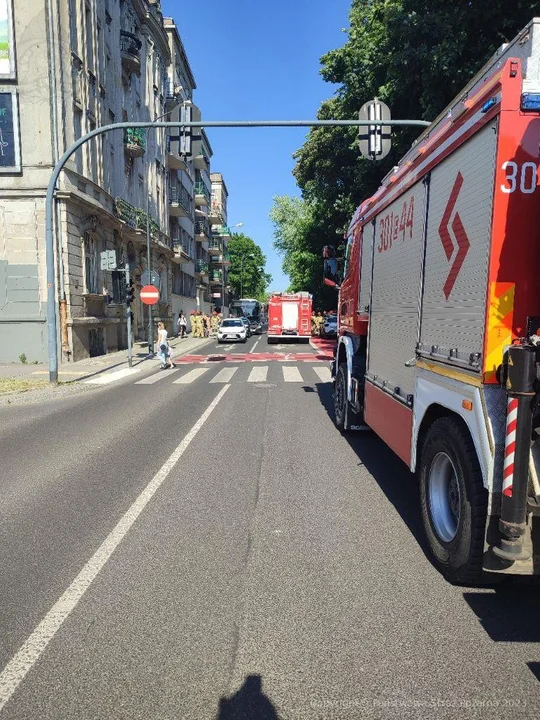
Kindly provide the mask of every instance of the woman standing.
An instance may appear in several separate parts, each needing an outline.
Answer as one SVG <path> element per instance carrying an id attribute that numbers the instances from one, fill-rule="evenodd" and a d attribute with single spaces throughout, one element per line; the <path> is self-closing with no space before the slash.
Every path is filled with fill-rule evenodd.
<path id="1" fill-rule="evenodd" d="M 175 366 L 171 357 L 171 350 L 167 340 L 168 334 L 163 322 L 158 322 L 158 341 L 159 355 L 161 363 L 161 368 L 164 369 L 168 367 L 174 368 Z"/>
<path id="2" fill-rule="evenodd" d="M 183 312 L 180 312 L 180 315 L 178 321 L 178 334 L 182 340 L 186 335 L 187 323 L 186 318 Z"/>

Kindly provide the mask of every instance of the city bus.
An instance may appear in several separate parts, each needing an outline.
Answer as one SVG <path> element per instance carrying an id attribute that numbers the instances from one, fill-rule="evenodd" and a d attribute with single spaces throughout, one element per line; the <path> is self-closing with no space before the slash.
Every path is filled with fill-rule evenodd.
<path id="1" fill-rule="evenodd" d="M 246 317 L 249 321 L 252 332 L 261 333 L 266 317 L 266 304 L 251 298 L 245 298 L 230 301 L 229 306 L 229 314 L 233 317 Z"/>

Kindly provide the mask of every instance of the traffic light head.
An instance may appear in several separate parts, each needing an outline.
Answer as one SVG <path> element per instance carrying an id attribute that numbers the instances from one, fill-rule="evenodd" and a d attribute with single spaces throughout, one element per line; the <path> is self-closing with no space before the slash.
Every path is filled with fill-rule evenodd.
<path id="1" fill-rule="evenodd" d="M 130 279 L 129 283 L 126 290 L 126 304 L 129 305 L 134 301 L 135 295 L 135 291 L 134 284 L 132 279 Z"/>

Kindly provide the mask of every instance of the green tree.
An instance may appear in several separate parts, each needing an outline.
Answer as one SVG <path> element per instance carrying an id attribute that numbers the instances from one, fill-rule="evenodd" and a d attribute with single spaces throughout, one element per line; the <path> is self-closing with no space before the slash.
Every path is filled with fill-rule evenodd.
<path id="1" fill-rule="evenodd" d="M 289 292 L 308 291 L 313 294 L 316 307 L 331 309 L 336 306 L 337 294 L 322 284 L 322 247 L 326 244 L 335 244 L 342 241 L 334 234 L 330 233 L 324 236 L 316 235 L 318 225 L 316 207 L 307 201 L 297 197 L 285 196 L 276 196 L 270 214 L 274 227 L 274 247 L 283 258 L 282 265 L 283 271 L 290 277 L 290 284 L 288 288 Z"/>
<path id="2" fill-rule="evenodd" d="M 236 297 L 252 297 L 256 299 L 264 300 L 266 296 L 266 290 L 271 280 L 271 276 L 265 272 L 266 258 L 261 249 L 250 237 L 241 233 L 234 233 L 228 244 L 228 249 L 230 260 L 230 265 L 228 275 L 228 281 Z"/>
<path id="3" fill-rule="evenodd" d="M 434 120 L 500 45 L 509 40 L 530 20 L 537 8 L 537 2 L 532 0 L 515 0 L 510 11 L 506 0 L 353 0 L 350 13 L 350 26 L 345 46 L 327 53 L 321 60 L 321 74 L 325 80 L 339 85 L 335 96 L 322 104 L 318 114 L 319 119 L 353 119 L 363 103 L 377 96 L 390 106 L 393 118 Z M 296 165 L 294 172 L 304 200 L 314 208 L 312 232 L 306 250 L 317 253 L 321 239 L 345 231 L 357 205 L 376 190 L 384 176 L 406 151 L 420 132 L 416 128 L 393 130 L 392 152 L 381 162 L 364 161 L 359 155 L 356 129 L 323 127 L 312 129 L 305 144 L 295 153 Z"/>

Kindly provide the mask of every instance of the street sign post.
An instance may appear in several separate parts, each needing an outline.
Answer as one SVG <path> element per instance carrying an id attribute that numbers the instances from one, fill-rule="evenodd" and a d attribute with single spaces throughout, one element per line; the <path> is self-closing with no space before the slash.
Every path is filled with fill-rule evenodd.
<path id="1" fill-rule="evenodd" d="M 389 152 L 391 148 L 391 129 L 390 125 L 381 125 L 382 122 L 391 120 L 391 115 L 389 107 L 383 102 L 376 98 L 372 101 L 366 102 L 359 111 L 359 120 L 364 122 L 375 121 L 377 124 L 361 126 L 358 137 L 360 151 L 363 157 L 370 160 L 382 160 Z"/>
<path id="2" fill-rule="evenodd" d="M 158 302 L 159 298 L 159 289 L 154 286 L 149 284 L 143 287 L 140 292 L 140 297 L 142 302 L 147 305 L 154 305 Z"/>
<path id="3" fill-rule="evenodd" d="M 116 252 L 113 250 L 108 250 L 100 252 L 101 260 L 101 270 L 116 270 L 117 266 L 116 257 Z"/>
<path id="4" fill-rule="evenodd" d="M 130 270 L 127 265 L 124 269 L 125 274 L 126 302 L 127 324 L 128 359 L 128 367 L 132 369 L 132 313 L 130 304 L 131 300 L 130 293 L 127 291 L 130 286 Z"/>
<path id="5" fill-rule="evenodd" d="M 150 271 L 146 270 L 141 275 L 141 284 L 144 286 L 149 285 L 158 286 L 159 284 L 160 278 L 158 273 L 154 271 Z"/>

